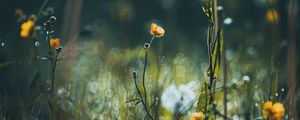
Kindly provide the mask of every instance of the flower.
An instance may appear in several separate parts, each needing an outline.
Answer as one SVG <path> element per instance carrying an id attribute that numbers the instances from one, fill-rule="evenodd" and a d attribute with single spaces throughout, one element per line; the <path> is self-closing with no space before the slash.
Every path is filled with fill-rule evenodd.
<path id="1" fill-rule="evenodd" d="M 189 83 L 184 85 L 179 85 L 179 87 L 176 87 L 174 84 L 166 88 L 162 94 L 161 99 L 162 106 L 168 110 L 173 113 L 183 113 L 187 111 L 190 106 L 191 106 L 193 101 L 196 96 L 194 92 L 192 91 L 195 89 L 190 83 L 194 83 L 193 81 Z"/>
<path id="2" fill-rule="evenodd" d="M 150 30 L 150 34 L 156 37 L 161 37 L 165 34 L 165 30 L 160 26 L 156 25 L 158 24 L 152 23 L 151 26 Z"/>
<path id="3" fill-rule="evenodd" d="M 33 32 L 34 24 L 34 20 L 30 19 L 29 19 L 21 25 L 21 30 L 20 35 L 22 38 L 26 38 L 30 37 Z"/>
<path id="4" fill-rule="evenodd" d="M 262 111 L 264 119 L 265 118 L 267 118 L 270 114 L 273 104 L 271 101 L 267 101 L 264 105 L 263 107 L 263 111 Z"/>
<path id="5" fill-rule="evenodd" d="M 277 11 L 273 9 L 271 9 L 267 11 L 265 17 L 266 21 L 271 24 L 273 23 L 277 23 L 279 19 L 279 15 Z"/>
<path id="6" fill-rule="evenodd" d="M 53 50 L 59 47 L 60 43 L 60 39 L 58 38 L 54 38 L 50 39 L 49 43 L 50 41 L 50 46 L 52 50 Z"/>
<path id="7" fill-rule="evenodd" d="M 284 108 L 283 104 L 279 102 L 277 102 L 274 104 L 270 101 L 268 101 L 264 104 L 263 109 L 263 117 L 267 119 L 267 118 L 271 120 L 281 120 L 281 119 L 284 114 L 285 109 Z"/>
<path id="8" fill-rule="evenodd" d="M 272 109 L 273 117 L 275 120 L 280 120 L 284 114 L 285 110 L 283 104 L 278 102 L 277 102 L 273 105 Z"/>
<path id="9" fill-rule="evenodd" d="M 204 120 L 205 116 L 203 112 L 194 112 L 196 113 L 192 113 L 190 117 L 190 120 Z"/>

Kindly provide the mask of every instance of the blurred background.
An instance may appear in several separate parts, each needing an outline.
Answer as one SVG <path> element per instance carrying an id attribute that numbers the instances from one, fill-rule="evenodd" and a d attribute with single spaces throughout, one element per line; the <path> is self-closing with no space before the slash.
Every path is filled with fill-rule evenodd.
<path id="1" fill-rule="evenodd" d="M 46 4 L 45 9 L 52 8 L 57 19 L 54 25 L 55 37 L 60 38 L 63 49 L 62 55 L 64 58 L 57 66 L 55 80 L 58 111 L 62 119 L 66 118 L 71 119 L 143 119 L 138 113 L 143 113 L 141 106 L 133 107 L 124 102 L 137 97 L 131 75 L 132 70 L 141 74 L 144 53 L 143 45 L 153 37 L 149 34 L 150 23 L 157 23 L 165 29 L 165 36 L 155 39 L 151 47 L 150 60 L 147 77 L 149 81 L 146 85 L 150 91 L 149 95 L 160 99 L 165 89 L 174 84 L 175 86 L 187 84 L 193 80 L 197 86 L 193 90 L 197 96 L 204 82 L 208 80 L 206 73 L 208 63 L 207 46 L 206 42 L 208 23 L 208 19 L 202 10 L 203 0 L 62 0 L 49 0 Z M 232 107 L 228 117 L 239 119 L 247 119 L 247 113 L 251 114 L 251 119 L 261 114 L 257 111 L 261 108 L 258 104 L 266 100 L 271 93 L 272 98 L 287 104 L 288 79 L 290 75 L 288 71 L 289 25 L 289 18 L 291 6 L 291 2 L 287 0 L 252 0 L 248 1 L 232 0 L 218 1 L 218 6 L 223 6 L 225 46 L 226 57 L 228 64 L 228 78 L 229 94 Z M 13 119 L 41 119 L 49 117 L 49 110 L 45 98 L 39 98 L 45 89 L 49 75 L 49 62 L 37 59 L 37 56 L 42 56 L 47 53 L 46 40 L 39 38 L 34 40 L 21 38 L 19 34 L 21 24 L 15 10 L 20 9 L 27 15 L 38 14 L 44 2 L 43 0 L 0 0 L 0 7 L 0 111 L 0 118 Z M 297 108 L 300 108 L 299 103 L 299 59 L 291 65 L 296 67 L 296 91 Z M 156 105 L 159 111 L 153 112 L 158 116 L 168 116 L 169 112 L 160 103 Z M 296 21 L 295 30 L 296 39 L 300 37 L 299 25 Z M 273 92 L 268 93 L 268 85 L 270 80 L 278 81 L 271 84 Z M 299 51 L 299 40 L 295 42 L 297 52 L 291 56 L 298 56 Z M 258 95 L 248 96 L 247 89 L 253 90 Z M 243 107 L 249 98 L 253 98 L 249 107 Z M 268 15 L 270 11 L 275 11 L 276 16 Z M 295 16 L 299 19 L 298 8 Z M 222 77 L 218 85 L 222 87 Z M 167 119 L 167 117 L 157 117 L 161 119 Z M 36 23 L 42 25 L 42 20 Z M 231 84 L 237 85 L 236 89 Z"/>

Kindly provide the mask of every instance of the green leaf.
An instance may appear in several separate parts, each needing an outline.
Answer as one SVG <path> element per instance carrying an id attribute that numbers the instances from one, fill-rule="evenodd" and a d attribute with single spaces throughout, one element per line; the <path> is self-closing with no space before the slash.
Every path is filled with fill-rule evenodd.
<path id="1" fill-rule="evenodd" d="M 209 69 L 207 71 L 207 75 L 210 76 L 210 71 L 214 72 L 212 73 L 215 80 L 218 76 L 218 75 L 220 67 L 221 59 L 222 55 L 223 43 L 223 30 L 221 27 L 218 31 L 216 39 L 212 44 L 213 50 L 212 48 L 210 59 L 211 57 L 211 69 L 209 66 Z"/>

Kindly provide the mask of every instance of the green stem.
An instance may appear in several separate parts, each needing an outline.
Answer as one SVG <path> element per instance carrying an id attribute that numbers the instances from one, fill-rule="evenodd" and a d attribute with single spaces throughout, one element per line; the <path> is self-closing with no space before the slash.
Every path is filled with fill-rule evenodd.
<path id="1" fill-rule="evenodd" d="M 153 41 L 155 37 L 154 35 L 153 35 L 149 43 L 151 46 L 151 44 Z"/>
<path id="2" fill-rule="evenodd" d="M 138 87 L 136 79 L 136 75 L 135 74 L 133 75 L 134 83 L 136 88 L 141 101 L 146 112 L 150 118 L 152 120 L 153 120 L 153 119 L 150 113 L 147 108 L 146 104 L 142 96 L 141 92 Z"/>
<path id="3" fill-rule="evenodd" d="M 147 61 L 148 57 L 148 48 L 146 48 L 145 55 L 144 66 L 143 71 L 143 75 L 142 82 L 144 93 L 144 98 L 146 109 L 147 107 L 147 94 L 145 84 L 145 77 L 147 64 L 148 59 Z"/>

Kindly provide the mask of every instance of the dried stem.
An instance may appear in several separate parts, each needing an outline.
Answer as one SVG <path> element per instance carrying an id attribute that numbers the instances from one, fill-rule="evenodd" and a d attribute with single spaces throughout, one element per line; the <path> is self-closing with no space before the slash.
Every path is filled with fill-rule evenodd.
<path id="1" fill-rule="evenodd" d="M 226 49 L 225 39 L 223 39 L 223 48 L 222 52 L 223 56 L 223 76 L 224 82 L 223 80 L 224 92 L 224 116 L 227 117 L 227 86 L 226 88 L 227 82 L 227 70 L 228 70 L 227 66 L 228 68 L 227 64 L 226 53 L 225 49 L 226 51 L 225 47 Z"/>

